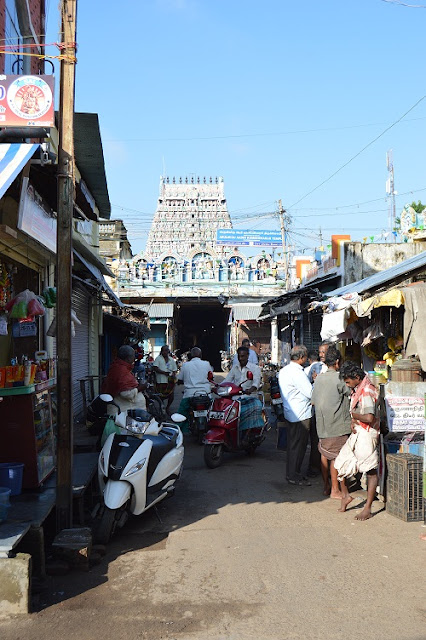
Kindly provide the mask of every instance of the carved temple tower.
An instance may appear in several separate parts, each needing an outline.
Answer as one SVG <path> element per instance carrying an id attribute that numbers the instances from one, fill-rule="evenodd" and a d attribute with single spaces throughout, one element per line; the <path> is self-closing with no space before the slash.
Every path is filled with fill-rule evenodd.
<path id="1" fill-rule="evenodd" d="M 145 254 L 150 259 L 156 262 L 171 256 L 178 258 L 186 258 L 195 254 L 199 251 L 216 251 L 216 229 L 221 228 L 232 228 L 231 222 L 224 193 L 224 185 L 223 178 L 185 178 L 173 179 L 161 177 L 160 182 L 160 190 L 157 207 L 149 234 Z"/>

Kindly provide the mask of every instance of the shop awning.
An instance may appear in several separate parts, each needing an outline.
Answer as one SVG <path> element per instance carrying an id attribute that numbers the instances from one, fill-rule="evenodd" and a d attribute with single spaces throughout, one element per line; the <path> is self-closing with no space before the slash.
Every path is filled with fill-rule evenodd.
<path id="1" fill-rule="evenodd" d="M 1 198 L 26 164 L 39 146 L 39 144 L 12 144 L 0 143 L 0 198 Z"/>
<path id="2" fill-rule="evenodd" d="M 74 254 L 78 259 L 86 268 L 90 272 L 113 304 L 121 308 L 126 306 L 114 292 L 105 280 L 105 279 L 100 270 L 94 265 L 84 258 L 74 249 Z"/>
<path id="3" fill-rule="evenodd" d="M 149 314 L 149 318 L 173 318 L 173 303 L 152 303 L 154 304 L 135 305 L 134 304 L 135 308 L 141 309 Z"/>
<path id="4" fill-rule="evenodd" d="M 262 304 L 261 303 L 257 304 L 238 304 L 232 306 L 234 320 L 257 320 L 259 315 L 262 310 Z"/>

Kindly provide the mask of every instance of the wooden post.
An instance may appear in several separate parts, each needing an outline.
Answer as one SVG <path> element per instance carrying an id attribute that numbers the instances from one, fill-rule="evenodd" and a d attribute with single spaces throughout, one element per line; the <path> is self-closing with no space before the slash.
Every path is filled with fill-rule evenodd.
<path id="1" fill-rule="evenodd" d="M 58 176 L 57 239 L 57 312 L 56 316 L 57 358 L 57 455 L 56 522 L 58 531 L 72 526 L 72 467 L 73 443 L 72 380 L 71 327 L 72 259 L 72 236 L 74 193 L 74 105 L 75 83 L 76 23 L 77 0 L 63 0 L 61 7 L 62 31 L 63 46 L 61 53 L 68 58 L 61 60 L 60 88 L 59 125 Z"/>

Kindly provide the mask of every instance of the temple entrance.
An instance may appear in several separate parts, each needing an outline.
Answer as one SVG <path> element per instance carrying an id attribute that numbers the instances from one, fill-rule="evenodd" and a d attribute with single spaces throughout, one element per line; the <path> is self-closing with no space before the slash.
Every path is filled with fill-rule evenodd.
<path id="1" fill-rule="evenodd" d="M 217 302 L 191 302 L 186 300 L 183 304 L 179 300 L 179 308 L 176 308 L 176 314 L 175 318 L 177 332 L 176 339 L 176 348 L 182 351 L 190 350 L 194 345 L 202 348 L 202 358 L 209 361 L 216 371 L 220 370 L 220 350 L 226 349 L 226 334 L 228 327 L 229 309 L 224 309 L 222 305 Z"/>

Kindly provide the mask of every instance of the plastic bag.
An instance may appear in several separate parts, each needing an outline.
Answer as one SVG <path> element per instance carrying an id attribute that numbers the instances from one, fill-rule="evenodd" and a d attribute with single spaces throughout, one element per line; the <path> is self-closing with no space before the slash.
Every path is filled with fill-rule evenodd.
<path id="1" fill-rule="evenodd" d="M 380 324 L 376 322 L 366 328 L 363 332 L 363 338 L 361 346 L 364 347 L 370 344 L 375 340 L 376 340 L 384 335 L 381 329 Z"/>
<path id="2" fill-rule="evenodd" d="M 5 315 L 3 314 L 1 315 L 0 316 L 0 335 L 3 336 L 8 335 L 7 319 Z"/>
<path id="3" fill-rule="evenodd" d="M 109 435 L 116 433 L 120 434 L 120 429 L 115 423 L 113 419 L 109 418 L 106 422 L 102 436 L 101 441 L 102 448 L 104 444 Z"/>
<path id="4" fill-rule="evenodd" d="M 43 316 L 45 313 L 45 309 L 43 305 L 39 300 L 38 298 L 35 298 L 29 301 L 27 311 L 28 309 L 28 315 L 33 316 Z"/>

